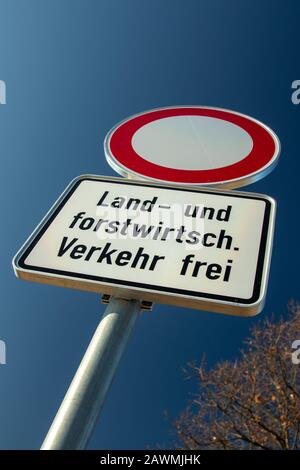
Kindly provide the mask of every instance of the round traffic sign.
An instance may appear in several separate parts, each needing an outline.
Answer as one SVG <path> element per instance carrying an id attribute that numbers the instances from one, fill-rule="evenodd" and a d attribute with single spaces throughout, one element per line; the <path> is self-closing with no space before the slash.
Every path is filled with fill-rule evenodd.
<path id="1" fill-rule="evenodd" d="M 264 177 L 272 170 L 277 162 L 280 150 L 280 142 L 275 133 L 267 126 L 253 118 L 230 110 L 200 106 L 178 106 L 151 110 L 129 117 L 111 129 L 104 140 L 105 155 L 110 165 L 119 173 L 129 178 L 142 179 L 168 183 L 188 185 L 220 186 L 230 188 L 244 186 Z"/>

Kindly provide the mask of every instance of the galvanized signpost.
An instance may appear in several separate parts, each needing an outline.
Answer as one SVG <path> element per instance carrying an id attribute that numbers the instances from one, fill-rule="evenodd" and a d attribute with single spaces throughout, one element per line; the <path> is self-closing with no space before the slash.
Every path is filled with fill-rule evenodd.
<path id="1" fill-rule="evenodd" d="M 83 175 L 72 181 L 15 257 L 13 262 L 16 275 L 22 279 L 102 293 L 108 306 L 81 363 L 43 444 L 42 449 L 82 449 L 86 447 L 139 311 L 151 308 L 152 301 L 229 314 L 248 316 L 257 314 L 263 307 L 266 295 L 275 217 L 275 201 L 266 195 L 227 190 L 248 184 L 268 174 L 277 163 L 280 147 L 277 136 L 265 125 L 245 115 L 221 109 L 196 106 L 183 106 L 153 110 L 129 118 L 113 128 L 105 139 L 105 154 L 110 165 L 127 179 L 88 175 Z"/>

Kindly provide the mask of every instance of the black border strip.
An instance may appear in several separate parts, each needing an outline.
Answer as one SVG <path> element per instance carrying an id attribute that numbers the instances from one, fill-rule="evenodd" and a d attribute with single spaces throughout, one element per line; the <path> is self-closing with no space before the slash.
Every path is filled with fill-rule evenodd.
<path id="1" fill-rule="evenodd" d="M 152 184 L 133 181 L 110 179 L 110 177 L 100 179 L 89 176 L 83 176 L 82 179 L 78 179 L 64 196 L 62 200 L 50 216 L 39 229 L 30 244 L 20 256 L 18 262 L 19 267 L 26 270 L 54 274 L 65 277 L 96 281 L 100 283 L 107 283 L 115 285 L 121 285 L 135 287 L 150 291 L 152 290 L 164 292 L 168 292 L 185 296 L 191 296 L 199 298 L 238 303 L 246 305 L 250 305 L 254 303 L 260 298 L 261 286 L 267 241 L 268 237 L 271 208 L 271 204 L 270 200 L 257 196 L 239 194 L 225 192 L 221 194 L 212 190 L 208 191 L 204 190 L 196 190 L 192 188 L 179 188 L 157 184 Z M 259 200 L 265 202 L 265 210 L 256 272 L 252 297 L 249 299 L 243 299 L 234 297 L 210 294 L 182 289 L 177 289 L 166 287 L 129 281 L 120 280 L 97 276 L 93 276 L 48 268 L 27 265 L 25 261 L 29 254 L 74 192 L 83 181 L 107 182 L 112 183 L 132 185 L 145 187 L 145 186 L 163 189 L 183 191 L 205 194 L 225 195 L 229 197 Z"/>

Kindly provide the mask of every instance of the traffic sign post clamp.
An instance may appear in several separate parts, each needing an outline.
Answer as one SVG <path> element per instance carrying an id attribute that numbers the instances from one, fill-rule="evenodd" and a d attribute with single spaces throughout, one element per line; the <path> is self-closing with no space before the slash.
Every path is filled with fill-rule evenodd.
<path id="1" fill-rule="evenodd" d="M 140 310 L 143 311 L 152 311 L 153 307 L 153 302 L 145 301 L 141 300 L 143 301 L 140 301 Z M 109 304 L 112 298 L 112 296 L 108 294 L 103 294 L 101 297 L 101 303 L 106 304 L 106 305 Z M 127 300 L 129 299 L 124 299 Z"/>

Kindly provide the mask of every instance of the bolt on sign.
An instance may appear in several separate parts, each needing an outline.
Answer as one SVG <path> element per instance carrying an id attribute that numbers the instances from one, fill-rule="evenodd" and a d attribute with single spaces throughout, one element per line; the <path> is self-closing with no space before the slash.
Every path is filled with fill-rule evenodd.
<path id="1" fill-rule="evenodd" d="M 124 298 L 133 298 L 239 315 L 253 315 L 260 311 L 264 304 L 273 236 L 275 205 L 273 199 L 258 194 L 171 186 L 97 176 L 80 176 L 71 183 L 15 258 L 14 263 L 17 276 L 24 279 L 120 296 Z"/>

